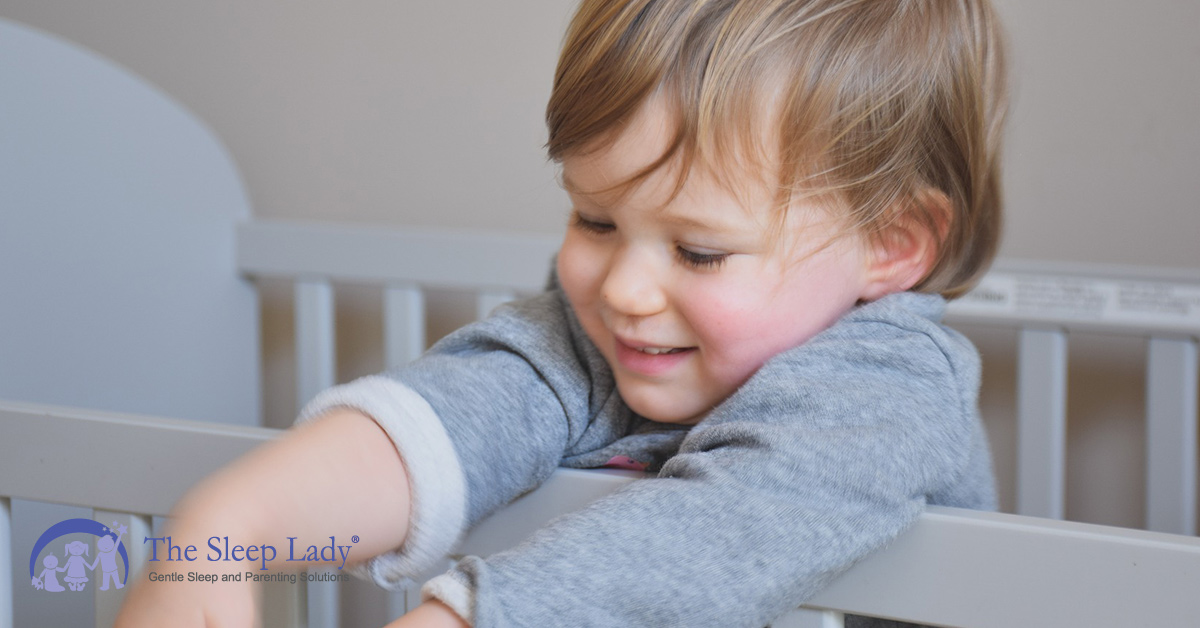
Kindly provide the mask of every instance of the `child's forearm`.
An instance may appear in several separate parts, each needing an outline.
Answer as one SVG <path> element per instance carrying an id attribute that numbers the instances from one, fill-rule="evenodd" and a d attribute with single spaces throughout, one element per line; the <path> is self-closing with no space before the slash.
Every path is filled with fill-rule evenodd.
<path id="1" fill-rule="evenodd" d="M 421 604 L 417 608 L 389 624 L 384 628 L 470 628 L 468 624 L 446 605 L 437 601 L 430 601 Z"/>
<path id="2" fill-rule="evenodd" d="M 194 545 L 206 554 L 210 537 L 229 537 L 230 545 L 269 545 L 287 548 L 287 537 L 296 537 L 296 549 L 324 545 L 332 535 L 339 545 L 350 545 L 347 565 L 401 545 L 407 532 L 410 502 L 407 473 L 390 439 L 369 417 L 353 411 L 339 410 L 292 430 L 219 471 L 192 490 L 176 508 L 167 532 L 176 548 Z M 254 587 L 249 582 L 168 582 L 139 580 L 127 598 L 115 625 L 119 628 L 201 627 L 216 625 L 238 627 L 256 625 Z M 167 562 L 169 551 L 160 545 L 154 571 L 163 572 L 183 569 L 181 562 Z M 207 562 L 211 575 L 245 571 L 241 562 Z M 299 570 L 307 564 L 303 561 L 287 562 L 283 554 L 270 564 Z"/>
<path id="3" fill-rule="evenodd" d="M 188 544 L 214 536 L 229 536 L 231 544 L 266 544 L 286 547 L 288 537 L 295 537 L 297 549 L 328 542 L 329 537 L 335 537 L 337 545 L 350 545 L 348 565 L 396 547 L 404 540 L 409 518 L 410 498 L 407 474 L 393 443 L 371 418 L 352 410 L 342 408 L 301 426 L 252 452 L 205 480 L 178 505 L 170 532 L 187 537 Z M 304 562 L 288 562 L 289 568 L 303 568 Z M 284 564 L 282 555 L 275 564 Z"/>

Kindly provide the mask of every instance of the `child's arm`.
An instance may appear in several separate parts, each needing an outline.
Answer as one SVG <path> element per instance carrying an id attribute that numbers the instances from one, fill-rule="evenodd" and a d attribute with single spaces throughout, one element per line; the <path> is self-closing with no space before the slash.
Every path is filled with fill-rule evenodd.
<path id="1" fill-rule="evenodd" d="M 281 547 L 288 536 L 298 537 L 297 544 L 334 537 L 341 539 L 360 538 L 352 549 L 351 563 L 399 546 L 407 533 L 410 508 L 407 472 L 391 441 L 370 417 L 354 411 L 340 409 L 294 429 L 222 469 L 192 490 L 177 507 L 167 533 L 176 545 L 193 545 L 206 551 L 209 536 L 228 536 L 243 545 L 267 543 Z M 121 628 L 176 626 L 252 626 L 255 622 L 254 587 L 247 583 L 206 583 L 138 581 L 122 609 L 116 625 Z M 175 568 L 186 571 L 179 563 L 161 562 L 150 564 L 160 574 Z M 239 563 L 205 562 L 205 567 L 245 570 Z M 295 561 L 288 568 L 302 569 L 305 564 Z M 195 569 L 194 563 L 182 563 Z"/>
<path id="2" fill-rule="evenodd" d="M 469 624 L 462 620 L 459 615 L 444 604 L 435 600 L 431 600 L 422 604 L 417 608 L 389 624 L 384 628 L 469 628 Z"/>
<path id="3" fill-rule="evenodd" d="M 588 433 L 595 401 L 615 398 L 612 389 L 595 389 L 587 370 L 592 362 L 582 362 L 572 339 L 583 331 L 568 329 L 568 312 L 560 294 L 553 292 L 501 308 L 486 320 L 453 333 L 403 371 L 365 378 L 323 392 L 304 409 L 303 416 L 337 414 L 303 426 L 220 472 L 192 492 L 177 508 L 178 521 L 167 533 L 203 549 L 207 537 L 275 534 L 274 542 L 291 535 L 320 539 L 362 537 L 351 552 L 360 561 L 382 553 L 367 565 L 370 576 L 385 588 L 423 573 L 448 552 L 464 529 L 549 478 L 572 441 Z M 222 617 L 248 618 L 254 613 L 251 588 L 209 584 L 200 592 L 173 581 L 157 586 L 141 582 L 121 619 L 138 617 L 119 628 L 174 624 L 182 614 L 172 610 L 186 604 L 198 623 L 202 613 L 222 608 Z M 445 614 L 446 607 L 432 602 L 400 625 Z M 150 563 L 161 572 L 174 563 Z M 338 412 L 352 406 L 362 412 Z"/>

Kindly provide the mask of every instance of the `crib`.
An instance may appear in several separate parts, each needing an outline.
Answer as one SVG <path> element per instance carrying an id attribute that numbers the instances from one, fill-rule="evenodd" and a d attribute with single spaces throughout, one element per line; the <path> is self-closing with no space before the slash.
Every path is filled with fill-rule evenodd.
<path id="1" fill-rule="evenodd" d="M 341 380 L 336 372 L 335 286 L 372 286 L 380 295 L 384 363 L 403 364 L 427 346 L 427 295 L 440 289 L 473 294 L 476 317 L 511 298 L 540 289 L 558 241 L 552 236 L 251 220 L 236 169 L 209 133 L 178 105 L 113 65 L 49 36 L 0 20 L 0 106 L 23 131 L 3 149 L 0 188 L 5 224 L 0 230 L 0 292 L 7 300 L 0 318 L 0 565 L 0 627 L 67 624 L 51 618 L 58 600 L 29 587 L 31 537 L 55 521 L 22 522 L 22 510 L 29 501 L 76 506 L 94 521 L 127 525 L 126 540 L 151 536 L 180 494 L 211 471 L 278 433 L 256 425 L 260 400 L 259 309 L 255 282 L 288 282 L 294 294 L 296 404 Z M 1011 515 L 932 507 L 890 547 L 858 563 L 806 605 L 771 624 L 777 628 L 832 628 L 848 613 L 943 626 L 1190 626 L 1200 624 L 1200 541 L 1197 537 L 1197 339 L 1200 335 L 1200 271 L 1001 261 L 971 294 L 951 305 L 951 324 L 1012 330 L 1016 345 L 1014 496 Z M 1138 529 L 1065 521 L 1068 338 L 1079 332 L 1145 339 L 1145 527 Z M 416 604 L 415 590 L 387 594 L 369 586 L 317 581 L 266 587 L 264 626 L 377 626 Z M 455 553 L 485 555 L 513 545 L 546 522 L 639 477 L 632 472 L 560 470 L 544 485 L 474 528 Z M 112 211 L 140 229 L 134 238 L 30 238 L 26 230 L 38 228 L 31 215 L 50 213 L 50 223 Z M 122 370 L 128 379 L 153 381 L 155 390 L 119 390 L 125 397 L 88 397 L 79 392 L 88 378 L 104 380 L 106 370 Z M 110 626 L 123 591 L 86 592 L 88 623 Z M 114 291 L 133 269 L 153 267 L 165 286 L 186 283 L 187 290 Z M 29 334 L 41 318 L 50 330 L 84 329 L 83 340 L 100 347 L 59 346 L 56 334 Z M 117 355 L 105 340 L 148 339 L 162 354 Z M 131 193 L 127 182 L 149 173 L 159 178 L 171 174 L 146 197 Z M 147 557 L 144 545 L 127 542 L 130 580 Z M 70 172 L 55 171 L 52 199 L 45 183 L 48 160 L 72 160 Z M 45 354 L 70 365 L 49 378 L 32 357 Z M 95 319 L 107 296 L 119 300 L 115 317 Z M 51 300 L 70 291 L 95 296 L 83 304 Z M 155 379 L 176 368 L 188 385 Z M 87 263 L 57 269 L 53 261 L 73 256 Z M 232 416 L 243 424 L 205 421 Z M 165 239 L 172 247 L 139 245 Z M 116 167 L 123 185 L 110 185 Z"/>

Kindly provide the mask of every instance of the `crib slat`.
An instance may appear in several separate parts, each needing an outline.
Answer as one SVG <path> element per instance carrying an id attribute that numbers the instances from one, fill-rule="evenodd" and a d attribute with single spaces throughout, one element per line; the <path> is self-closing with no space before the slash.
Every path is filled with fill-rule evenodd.
<path id="1" fill-rule="evenodd" d="M 516 295 L 513 291 L 503 290 L 482 290 L 477 296 L 476 318 L 480 320 L 487 317 L 497 306 L 515 299 Z"/>
<path id="2" fill-rule="evenodd" d="M 425 303 L 423 291 L 416 285 L 387 287 L 384 292 L 384 323 L 385 367 L 390 368 L 401 366 L 417 358 L 425 349 Z"/>
<path id="3" fill-rule="evenodd" d="M 1148 349 L 1146 396 L 1147 410 L 1147 484 L 1146 525 L 1149 530 L 1190 535 L 1196 532 L 1197 425 L 1197 344 L 1193 339 L 1151 338 Z"/>
<path id="4" fill-rule="evenodd" d="M 303 279 L 295 282 L 295 325 L 296 347 L 297 389 L 298 408 L 303 406 L 318 393 L 334 384 L 335 357 L 334 308 L 332 285 L 327 280 Z"/>
<path id="5" fill-rule="evenodd" d="M 1063 518 L 1064 507 L 1066 413 L 1066 379 L 1067 343 L 1066 332 L 1060 329 L 1021 328 L 1018 355 L 1018 453 L 1017 510 L 1019 514 L 1057 519 Z"/>
<path id="6" fill-rule="evenodd" d="M 307 604 L 307 628 L 337 628 L 339 624 L 339 598 L 337 582 L 322 582 L 312 581 L 305 584 Z M 323 570 L 315 569 L 308 572 L 314 574 L 327 573 Z"/>
<path id="7" fill-rule="evenodd" d="M 261 628 L 307 628 L 304 587 L 283 582 L 279 583 L 267 583 L 263 585 L 260 611 L 261 623 Z"/>
<path id="8" fill-rule="evenodd" d="M 333 288 L 329 281 L 318 279 L 301 279 L 295 283 L 295 318 L 297 374 L 297 407 L 301 408 L 321 391 L 335 385 L 335 341 Z M 308 628 L 334 628 L 338 623 L 338 591 L 336 582 L 309 582 L 306 586 Z"/>
<path id="9" fill-rule="evenodd" d="M 0 497 L 0 628 L 13 628 L 14 624 L 13 592 L 15 584 L 12 575 L 13 556 L 12 551 L 12 531 L 11 500 L 7 497 Z"/>
<path id="10" fill-rule="evenodd" d="M 411 607 L 409 601 L 411 593 L 409 589 L 389 592 L 387 598 L 387 618 L 390 620 L 402 616 L 416 605 L 414 603 Z"/>
<path id="11" fill-rule="evenodd" d="M 790 612 L 772 622 L 768 628 L 844 628 L 844 614 L 836 611 L 830 611 L 801 608 Z"/>
<path id="12" fill-rule="evenodd" d="M 114 522 L 125 525 L 127 530 L 120 540 L 126 549 L 129 562 L 129 571 L 125 585 L 133 585 L 136 577 L 145 577 L 142 571 L 147 555 L 142 539 L 151 535 L 152 526 L 151 517 L 101 510 L 93 510 L 93 519 L 105 525 L 110 525 Z M 98 588 L 104 584 L 102 576 L 96 579 L 95 585 L 92 589 L 95 607 L 95 628 L 108 628 L 113 625 L 127 589 L 113 591 L 111 583 L 108 590 L 102 591 Z"/>

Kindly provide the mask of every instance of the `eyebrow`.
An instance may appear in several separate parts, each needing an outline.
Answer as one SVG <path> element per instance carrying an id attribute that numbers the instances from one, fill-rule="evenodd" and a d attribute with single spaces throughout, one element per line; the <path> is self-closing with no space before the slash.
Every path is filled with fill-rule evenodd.
<path id="1" fill-rule="evenodd" d="M 724 222 L 717 218 L 709 220 L 704 220 L 670 210 L 665 207 L 661 207 L 654 210 L 663 222 L 675 228 L 699 231 L 732 233 L 741 230 L 732 223 Z M 593 195 L 575 190 L 567 190 L 587 199 L 587 205 L 594 209 L 607 211 L 612 208 Z"/>
<path id="2" fill-rule="evenodd" d="M 596 190 L 590 191 L 583 188 L 576 184 L 565 171 L 561 171 L 559 179 L 560 183 L 564 190 L 570 193 L 594 198 L 600 195 L 616 194 L 621 195 L 620 190 L 627 189 L 630 182 L 625 182 Z"/>
<path id="3" fill-rule="evenodd" d="M 722 222 L 720 220 L 712 221 L 701 220 L 687 215 L 673 212 L 668 210 L 664 207 L 659 207 L 658 211 L 663 221 L 674 227 L 715 232 L 727 232 L 738 231 L 731 224 Z M 566 192 L 587 198 L 589 204 L 601 209 L 608 209 L 610 206 L 597 197 L 597 193 L 590 193 L 580 189 L 565 171 L 560 171 L 560 183 Z"/>
<path id="4" fill-rule="evenodd" d="M 577 185 L 566 173 L 562 172 L 559 179 L 562 187 L 568 194 L 586 199 L 588 204 L 603 208 L 608 208 L 618 202 L 631 190 L 627 185 L 619 185 L 612 188 L 593 191 L 586 190 Z"/>
<path id="5" fill-rule="evenodd" d="M 730 231 L 730 226 L 723 224 L 700 220 L 689 216 L 663 210 L 660 215 L 663 221 L 675 227 L 697 229 L 715 231 Z"/>

